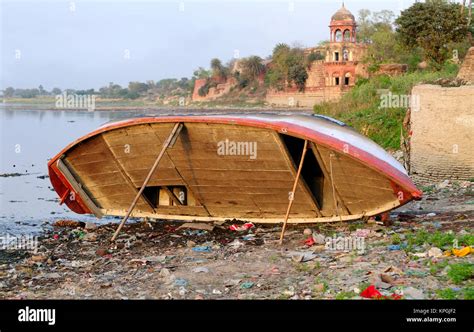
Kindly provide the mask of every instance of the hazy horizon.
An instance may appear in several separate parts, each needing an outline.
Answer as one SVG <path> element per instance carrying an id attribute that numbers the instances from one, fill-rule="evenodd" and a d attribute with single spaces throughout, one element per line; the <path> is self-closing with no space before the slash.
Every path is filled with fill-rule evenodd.
<path id="1" fill-rule="evenodd" d="M 80 1 L 0 2 L 1 19 L 1 90 L 11 85 L 15 88 L 33 88 L 41 85 L 48 90 L 54 88 L 97 89 L 111 82 L 125 86 L 131 81 L 143 81 L 171 78 L 191 77 L 194 70 L 200 67 L 208 68 L 211 59 L 217 57 L 225 63 L 238 52 L 240 57 L 257 55 L 263 58 L 270 55 L 275 44 L 282 42 L 290 44 L 296 42 L 307 47 L 316 45 L 321 41 L 329 38 L 328 26 L 331 15 L 341 7 L 342 1 L 319 0 L 315 1 L 247 1 L 239 2 L 221 1 L 183 1 L 166 2 L 160 1 L 132 2 L 120 1 L 104 1 L 96 2 Z M 385 2 L 370 0 L 345 1 L 345 6 L 357 17 L 360 9 L 368 9 L 372 11 L 391 10 L 396 14 L 413 3 L 413 0 L 392 0 Z"/>

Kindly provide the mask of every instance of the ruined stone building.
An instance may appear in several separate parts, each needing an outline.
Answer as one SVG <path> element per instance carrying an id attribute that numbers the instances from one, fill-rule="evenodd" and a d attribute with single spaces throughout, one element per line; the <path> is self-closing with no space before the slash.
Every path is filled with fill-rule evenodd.
<path id="1" fill-rule="evenodd" d="M 308 76 L 303 93 L 296 87 L 286 87 L 283 91 L 269 90 L 266 97 L 267 102 L 272 105 L 281 106 L 300 106 L 311 107 L 315 104 L 331 100 L 339 99 L 343 93 L 349 90 L 355 83 L 358 77 L 368 77 L 366 65 L 361 62 L 367 51 L 367 45 L 363 43 L 358 43 L 356 39 L 357 25 L 354 15 L 343 5 L 330 19 L 329 28 L 329 42 L 323 45 L 305 49 L 305 54 L 317 53 L 321 59 L 313 61 L 307 70 Z M 217 86 L 210 89 L 207 96 L 203 97 L 198 94 L 199 89 L 206 83 L 205 79 L 196 80 L 193 95 L 193 101 L 211 100 L 223 95 L 229 91 L 235 81 L 231 78 L 224 82 L 218 82 Z"/>
<path id="2" fill-rule="evenodd" d="M 267 101 L 271 104 L 282 106 L 303 106 L 310 107 L 320 102 L 338 99 L 355 84 L 357 77 L 368 77 L 366 65 L 361 62 L 367 51 L 367 45 L 362 43 L 358 43 L 356 39 L 357 29 L 357 24 L 353 14 L 343 5 L 331 18 L 329 25 L 329 42 L 321 46 L 306 49 L 305 54 L 316 53 L 322 55 L 323 59 L 314 61 L 308 70 L 308 77 L 305 87 L 304 92 L 299 92 L 296 87 L 288 88 L 283 91 L 269 91 L 267 94 Z"/>

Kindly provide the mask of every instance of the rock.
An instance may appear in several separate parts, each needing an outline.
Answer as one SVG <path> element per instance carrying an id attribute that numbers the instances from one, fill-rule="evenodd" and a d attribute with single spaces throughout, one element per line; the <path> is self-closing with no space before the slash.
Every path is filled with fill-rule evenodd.
<path id="1" fill-rule="evenodd" d="M 312 234 L 312 230 L 308 228 L 306 228 L 305 230 L 304 228 L 303 234 L 306 235 L 311 235 Z"/>
<path id="2" fill-rule="evenodd" d="M 193 269 L 192 272 L 197 273 L 208 273 L 209 271 L 209 269 L 205 267 L 197 267 Z"/>
<path id="3" fill-rule="evenodd" d="M 97 229 L 98 226 L 94 223 L 90 222 L 86 222 L 85 225 L 85 229 L 88 230 L 93 230 Z"/>
<path id="4" fill-rule="evenodd" d="M 186 287 L 188 283 L 189 282 L 185 279 L 181 278 L 176 278 L 174 281 L 174 285 L 177 286 L 182 287 Z"/>
<path id="5" fill-rule="evenodd" d="M 109 254 L 109 253 L 108 249 L 100 248 L 96 250 L 96 253 L 97 255 L 102 257 Z"/>
<path id="6" fill-rule="evenodd" d="M 224 282 L 224 286 L 227 287 L 237 286 L 241 281 L 241 279 L 229 279 Z"/>
<path id="7" fill-rule="evenodd" d="M 94 233 L 87 233 L 87 235 L 86 233 L 82 239 L 85 241 L 89 242 L 93 242 L 97 241 L 97 235 Z"/>
<path id="8" fill-rule="evenodd" d="M 446 188 L 450 185 L 450 181 L 449 180 L 445 180 L 440 183 L 436 185 L 437 190 L 438 189 L 442 189 Z"/>
<path id="9" fill-rule="evenodd" d="M 161 277 L 165 277 L 165 278 L 170 276 L 171 274 L 171 272 L 166 268 L 162 268 L 159 273 L 159 274 Z"/>
<path id="10" fill-rule="evenodd" d="M 380 277 L 382 282 L 390 284 L 394 284 L 394 278 L 387 274 L 381 274 Z"/>
<path id="11" fill-rule="evenodd" d="M 442 256 L 443 256 L 443 252 L 440 248 L 434 247 L 432 247 L 428 252 L 428 257 L 431 257 L 438 258 Z"/>
<path id="12" fill-rule="evenodd" d="M 425 297 L 423 293 L 424 292 L 420 290 L 412 287 L 408 287 L 404 289 L 403 288 L 403 293 L 404 297 L 412 299 L 424 299 Z"/>
<path id="13" fill-rule="evenodd" d="M 35 255 L 31 256 L 30 260 L 34 262 L 43 262 L 47 260 L 47 257 L 42 255 Z"/>

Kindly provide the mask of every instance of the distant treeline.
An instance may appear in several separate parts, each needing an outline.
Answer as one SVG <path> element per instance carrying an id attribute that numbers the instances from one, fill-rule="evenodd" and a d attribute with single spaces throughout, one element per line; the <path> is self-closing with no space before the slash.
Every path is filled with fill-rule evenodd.
<path id="1" fill-rule="evenodd" d="M 169 78 L 171 79 L 163 79 L 157 82 L 149 80 L 145 83 L 139 82 L 130 82 L 127 87 L 122 87 L 121 85 L 110 82 L 108 86 L 104 86 L 97 90 L 93 89 L 82 90 L 68 89 L 62 90 L 59 88 L 54 88 L 48 91 L 41 85 L 38 88 L 24 89 L 8 87 L 3 91 L 3 98 L 31 98 L 47 96 L 56 96 L 64 93 L 82 95 L 96 95 L 105 98 L 114 98 L 135 99 L 146 96 L 161 97 L 173 95 L 178 96 L 186 96 L 191 93 L 194 85 L 194 79 L 183 78 L 179 79 Z"/>

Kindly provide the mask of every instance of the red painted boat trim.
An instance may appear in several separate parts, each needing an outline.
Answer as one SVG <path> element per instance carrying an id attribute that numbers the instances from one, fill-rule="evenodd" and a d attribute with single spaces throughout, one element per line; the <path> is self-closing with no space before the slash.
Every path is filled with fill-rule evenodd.
<path id="1" fill-rule="evenodd" d="M 403 199 L 399 200 L 402 205 L 413 199 L 417 200 L 422 198 L 422 193 L 413 183 L 410 178 L 386 162 L 361 149 L 347 142 L 338 139 L 301 126 L 282 121 L 267 122 L 259 119 L 254 119 L 243 117 L 212 117 L 212 115 L 207 115 L 202 117 L 194 116 L 145 117 L 120 121 L 105 125 L 90 133 L 76 140 L 68 145 L 49 161 L 48 166 L 51 181 L 54 188 L 61 198 L 67 190 L 74 192 L 72 187 L 59 170 L 56 165 L 57 160 L 70 149 L 81 142 L 89 138 L 110 130 L 146 123 L 168 123 L 183 122 L 227 124 L 234 124 L 252 127 L 269 129 L 301 138 L 309 140 L 328 148 L 350 156 L 367 166 L 385 175 L 391 180 L 395 196 L 403 191 Z M 78 193 L 75 193 L 75 200 L 73 201 L 69 198 L 65 200 L 67 206 L 77 213 L 92 213 L 87 207 Z M 351 148 L 347 150 L 348 143 Z"/>

